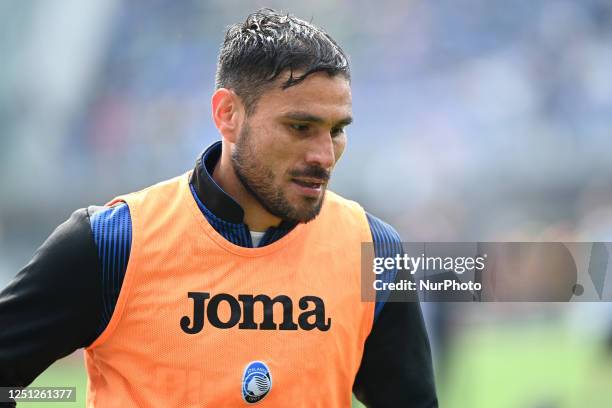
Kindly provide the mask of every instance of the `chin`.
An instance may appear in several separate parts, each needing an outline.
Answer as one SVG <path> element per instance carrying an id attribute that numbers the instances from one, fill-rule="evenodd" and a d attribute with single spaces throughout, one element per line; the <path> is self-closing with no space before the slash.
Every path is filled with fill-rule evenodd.
<path id="1" fill-rule="evenodd" d="M 299 213 L 298 221 L 302 223 L 307 223 L 315 219 L 319 214 L 322 206 L 321 204 L 321 200 L 317 200 L 316 204 L 308 206 L 307 208 L 303 208 Z"/>

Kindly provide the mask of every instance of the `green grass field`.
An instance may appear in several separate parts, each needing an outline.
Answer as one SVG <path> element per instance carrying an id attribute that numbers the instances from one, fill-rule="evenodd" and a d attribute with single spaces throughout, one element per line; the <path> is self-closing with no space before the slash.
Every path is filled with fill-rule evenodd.
<path id="1" fill-rule="evenodd" d="M 525 408 L 540 407 L 563 408 L 604 408 L 612 406 L 612 356 L 606 351 L 601 343 L 592 338 L 572 332 L 557 323 L 539 323 L 531 325 L 522 323 L 514 325 L 506 323 L 472 331 L 456 341 L 451 356 L 445 382 L 439 382 L 441 407 L 497 408 Z"/>
<path id="2" fill-rule="evenodd" d="M 17 404 L 18 408 L 39 408 L 43 407 L 80 408 L 85 407 L 85 399 L 87 379 L 85 373 L 82 351 L 77 351 L 71 355 L 58 361 L 51 366 L 32 383 L 30 387 L 76 387 L 76 402 L 68 403 L 70 402 L 51 402 L 47 403 L 35 402 L 21 402 Z"/>

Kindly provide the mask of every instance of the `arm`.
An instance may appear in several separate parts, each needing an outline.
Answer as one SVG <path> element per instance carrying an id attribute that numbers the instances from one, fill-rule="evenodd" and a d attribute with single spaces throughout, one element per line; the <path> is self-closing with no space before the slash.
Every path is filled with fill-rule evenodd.
<path id="1" fill-rule="evenodd" d="M 358 399 L 369 407 L 398 407 L 433 408 L 438 406 L 437 398 L 435 389 L 430 347 L 419 302 L 388 302 L 378 301 L 376 307 L 375 321 L 371 332 L 366 341 L 362 361 L 354 383 L 353 391 Z M 400 237 L 392 227 L 372 215 L 367 214 L 374 241 L 376 256 L 392 256 L 402 250 Z"/>
<path id="2" fill-rule="evenodd" d="M 87 209 L 82 209 L 74 212 L 69 219 L 58 227 L 35 253 L 33 258 L 0 293 L 0 380 L 0 385 L 5 386 L 25 387 L 55 361 L 90 343 L 96 336 L 100 324 L 101 292 L 100 267 L 93 239 Z"/>

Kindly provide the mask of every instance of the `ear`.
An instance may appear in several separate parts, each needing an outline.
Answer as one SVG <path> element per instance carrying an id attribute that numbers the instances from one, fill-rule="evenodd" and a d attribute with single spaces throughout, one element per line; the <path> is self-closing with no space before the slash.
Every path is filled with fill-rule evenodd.
<path id="1" fill-rule="evenodd" d="M 224 88 L 219 88 L 214 93 L 211 100 L 212 110 L 212 117 L 216 126 L 223 138 L 233 143 L 235 143 L 240 130 L 240 125 L 243 119 L 244 109 L 240 98 L 231 90 Z"/>

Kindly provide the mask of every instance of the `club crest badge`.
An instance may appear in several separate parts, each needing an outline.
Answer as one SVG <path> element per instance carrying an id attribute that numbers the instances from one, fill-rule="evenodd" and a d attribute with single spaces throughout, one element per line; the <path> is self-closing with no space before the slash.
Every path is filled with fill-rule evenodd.
<path id="1" fill-rule="evenodd" d="M 247 403 L 252 404 L 261 400 L 270 392 L 272 385 L 272 379 L 270 371 L 266 364 L 260 361 L 253 361 L 247 365 L 244 371 L 242 379 L 242 394 L 243 398 Z"/>

